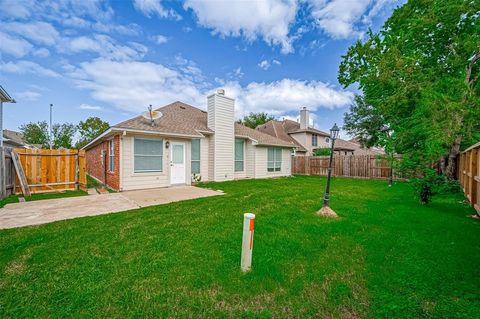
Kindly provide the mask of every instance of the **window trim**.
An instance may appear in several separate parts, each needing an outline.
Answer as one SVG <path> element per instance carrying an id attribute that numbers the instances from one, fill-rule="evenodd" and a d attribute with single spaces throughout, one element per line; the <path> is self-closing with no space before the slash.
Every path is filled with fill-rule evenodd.
<path id="1" fill-rule="evenodd" d="M 318 146 L 318 135 L 316 134 L 312 134 L 311 139 L 312 146 Z M 314 142 L 315 140 L 315 144 Z"/>
<path id="2" fill-rule="evenodd" d="M 112 140 L 109 140 L 109 172 L 115 172 L 115 143 L 114 139 L 110 139 Z"/>
<path id="3" fill-rule="evenodd" d="M 235 138 L 234 141 L 234 173 L 240 173 L 245 172 L 245 154 L 246 146 L 245 139 L 237 138 Z M 242 141 L 243 150 L 242 155 L 243 155 L 242 160 L 237 160 L 236 157 L 236 149 L 235 144 L 237 143 L 237 139 L 238 141 Z M 242 170 L 237 170 L 236 167 L 236 163 L 238 162 L 242 162 Z"/>
<path id="4" fill-rule="evenodd" d="M 133 137 L 132 140 L 132 146 L 133 152 L 132 150 L 133 160 L 133 164 L 132 166 L 134 175 L 135 174 L 139 174 L 158 173 L 163 173 L 164 165 L 163 166 L 164 156 L 164 144 L 165 144 L 163 139 L 150 138 L 138 137 Z M 147 155 L 135 154 L 135 140 L 143 140 L 160 142 L 161 144 L 161 155 Z M 135 160 L 136 155 L 147 157 L 160 157 L 161 159 L 161 170 L 136 170 L 135 167 Z"/>
<path id="5" fill-rule="evenodd" d="M 282 168 L 283 156 L 283 149 L 279 147 L 268 147 L 267 150 L 267 172 L 273 173 L 277 172 L 281 172 Z M 273 161 L 269 161 L 268 157 L 269 151 L 269 149 L 273 149 Z M 277 157 L 277 152 L 280 152 L 280 159 L 278 162 Z M 273 167 L 269 167 L 269 163 L 270 163 L 273 162 Z"/>
<path id="6" fill-rule="evenodd" d="M 201 170 L 200 164 L 201 162 L 201 139 L 199 138 L 194 138 L 196 139 L 192 139 L 191 144 L 191 167 L 190 167 L 192 176 L 194 174 L 200 174 Z M 199 152 L 198 153 L 198 160 L 194 159 L 193 158 L 193 141 L 198 141 L 199 144 L 198 145 Z M 194 162 L 198 162 L 198 173 L 194 172 L 196 173 L 193 172 L 193 165 L 192 165 Z"/>

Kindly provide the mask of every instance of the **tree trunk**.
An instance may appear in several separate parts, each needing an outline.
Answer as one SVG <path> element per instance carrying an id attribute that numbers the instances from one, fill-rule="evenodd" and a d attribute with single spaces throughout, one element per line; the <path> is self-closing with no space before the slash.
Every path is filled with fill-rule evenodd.
<path id="1" fill-rule="evenodd" d="M 455 174 L 456 172 L 456 158 L 460 152 L 460 145 L 462 140 L 462 136 L 457 136 L 452 146 L 448 156 L 448 163 L 446 169 L 447 179 L 452 180 L 456 178 Z"/>

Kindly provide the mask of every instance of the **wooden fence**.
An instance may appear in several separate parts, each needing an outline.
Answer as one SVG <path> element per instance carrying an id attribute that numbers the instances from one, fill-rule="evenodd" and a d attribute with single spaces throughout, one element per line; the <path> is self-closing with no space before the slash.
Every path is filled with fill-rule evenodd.
<path id="1" fill-rule="evenodd" d="M 480 216 L 480 205 L 478 201 L 480 197 L 480 143 L 477 143 L 461 153 L 457 160 L 458 160 L 457 167 L 458 179 L 461 185 L 466 196 L 470 203 L 476 210 Z"/>
<path id="2" fill-rule="evenodd" d="M 28 185 L 32 193 L 35 193 L 80 189 L 86 189 L 86 170 L 85 151 L 81 150 L 68 149 L 62 150 L 34 149 L 21 149 L 19 148 L 14 150 L 19 156 Z M 16 182 L 16 194 L 21 192 L 18 176 Z"/>
<path id="3" fill-rule="evenodd" d="M 332 176 L 337 176 L 372 179 L 388 179 L 391 173 L 391 169 L 388 160 L 379 158 L 378 156 L 372 155 L 334 155 L 332 166 Z M 326 176 L 328 173 L 329 156 L 294 156 L 292 159 L 292 173 L 300 175 L 313 175 Z M 394 170 L 393 175 L 397 179 L 401 177 Z"/>

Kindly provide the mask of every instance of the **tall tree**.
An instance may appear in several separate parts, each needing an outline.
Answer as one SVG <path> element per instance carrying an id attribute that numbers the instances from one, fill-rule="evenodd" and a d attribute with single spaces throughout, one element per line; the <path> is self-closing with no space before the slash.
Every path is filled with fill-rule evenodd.
<path id="1" fill-rule="evenodd" d="M 81 121 L 78 125 L 78 131 L 80 135 L 80 138 L 76 145 L 77 148 L 80 148 L 84 146 L 94 139 L 110 127 L 109 123 L 104 121 L 97 117 L 88 117 L 85 121 Z"/>
<path id="2" fill-rule="evenodd" d="M 43 148 L 49 148 L 50 144 L 49 133 L 49 127 L 46 121 L 41 121 L 37 122 L 32 122 L 24 124 L 19 127 L 20 130 L 23 135 L 25 142 L 29 144 L 33 144 L 42 145 Z"/>
<path id="3" fill-rule="evenodd" d="M 245 115 L 243 119 L 239 120 L 239 123 L 251 128 L 254 129 L 259 125 L 264 124 L 274 119 L 274 116 L 268 114 L 264 112 L 257 112 L 259 113 L 250 112 L 246 117 Z"/>
<path id="4" fill-rule="evenodd" d="M 52 125 L 53 144 L 52 148 L 55 149 L 64 148 L 69 149 L 73 147 L 73 138 L 77 130 L 76 125 L 68 123 L 59 124 L 57 123 Z"/>
<path id="5" fill-rule="evenodd" d="M 365 42 L 358 42 L 350 48 L 341 63 L 338 80 L 345 88 L 357 82 L 364 95 L 365 103 L 373 108 L 375 113 L 382 116 L 384 124 L 394 133 L 393 146 L 395 152 L 404 154 L 404 165 L 413 170 L 447 155 L 449 158 L 447 172 L 453 177 L 455 158 L 459 151 L 461 143 L 468 144 L 479 138 L 480 126 L 479 98 L 480 88 L 478 79 L 480 71 L 480 26 L 479 19 L 480 1 L 424 0 L 410 0 L 407 4 L 396 9 L 378 33 L 369 32 Z M 353 115 L 363 118 L 363 114 L 353 109 Z"/>

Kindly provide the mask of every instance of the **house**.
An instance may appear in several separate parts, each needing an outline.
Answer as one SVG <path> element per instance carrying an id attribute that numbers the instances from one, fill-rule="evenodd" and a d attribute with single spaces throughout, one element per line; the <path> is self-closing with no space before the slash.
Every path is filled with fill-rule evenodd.
<path id="1" fill-rule="evenodd" d="M 153 121 L 138 116 L 115 125 L 85 146 L 88 174 L 101 181 L 117 191 L 163 187 L 179 184 L 191 184 L 192 179 L 206 181 L 223 181 L 248 178 L 265 178 L 291 175 L 291 154 L 294 144 L 236 123 L 234 116 L 235 99 L 225 96 L 223 89 L 207 97 L 207 112 L 187 104 L 178 101 L 160 108 L 161 117 Z"/>
<path id="2" fill-rule="evenodd" d="M 30 149 L 35 148 L 42 148 L 40 147 L 42 146 L 38 147 L 38 145 L 32 144 L 27 144 L 24 140 L 23 134 L 20 132 L 4 129 L 3 132 L 3 141 L 4 147 L 13 148 L 26 148 Z"/>
<path id="3" fill-rule="evenodd" d="M 260 125 L 256 128 L 257 131 L 268 134 L 279 139 L 295 144 L 295 149 L 296 155 L 313 155 L 314 150 L 318 148 L 326 148 L 330 147 L 330 136 L 329 134 L 309 126 L 309 112 L 305 106 L 300 111 L 300 122 L 296 122 L 291 120 L 285 119 L 282 121 L 272 120 L 264 124 Z"/>
<path id="4" fill-rule="evenodd" d="M 281 140 L 295 144 L 295 155 L 313 156 L 316 149 L 325 148 L 331 148 L 331 143 L 330 134 L 317 129 L 310 126 L 309 111 L 305 106 L 300 111 L 299 122 L 285 119 L 281 121 L 276 120 L 272 120 L 264 124 L 260 125 L 256 128 L 257 131 L 268 134 Z M 335 142 L 334 148 L 335 152 L 341 155 L 375 155 L 382 154 L 381 150 L 373 149 L 363 149 L 360 144 L 338 138 Z"/>

